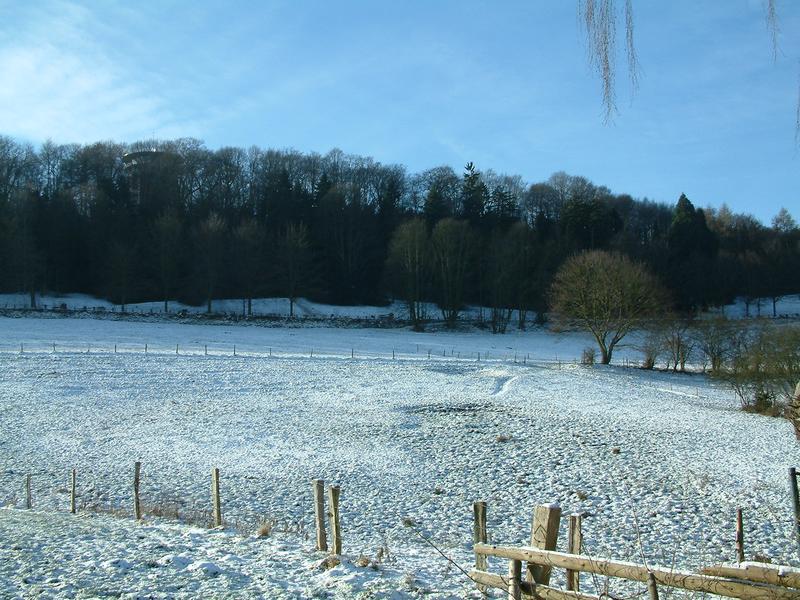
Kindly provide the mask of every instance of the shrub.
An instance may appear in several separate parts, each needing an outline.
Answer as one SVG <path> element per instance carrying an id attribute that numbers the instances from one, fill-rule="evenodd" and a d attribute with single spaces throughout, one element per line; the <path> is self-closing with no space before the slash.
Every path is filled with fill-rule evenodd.
<path id="1" fill-rule="evenodd" d="M 779 414 L 785 405 L 786 409 L 782 412 L 792 420 L 796 434 L 800 434 L 800 401 L 797 397 L 797 386 L 800 381 L 800 327 L 774 326 L 763 326 L 743 332 L 736 332 L 731 342 L 731 354 L 727 366 L 719 371 L 717 376 L 728 384 L 738 396 L 743 409 L 768 414 Z"/>
<path id="2" fill-rule="evenodd" d="M 594 365 L 596 356 L 596 350 L 592 347 L 585 347 L 582 352 L 581 359 L 581 364 L 586 365 Z"/>
<path id="3" fill-rule="evenodd" d="M 668 369 L 671 362 L 673 372 L 685 372 L 685 366 L 691 355 L 694 347 L 694 343 L 693 338 L 690 334 L 690 321 L 676 318 L 668 320 L 664 329 L 662 338 L 664 347 L 668 354 Z"/>
<path id="4" fill-rule="evenodd" d="M 642 344 L 638 349 L 644 354 L 643 359 L 642 368 L 646 370 L 653 370 L 659 357 L 663 349 L 662 337 L 657 333 L 649 333 Z"/>
<path id="5" fill-rule="evenodd" d="M 712 375 L 718 375 L 731 356 L 732 351 L 738 344 L 738 339 L 744 335 L 744 328 L 738 327 L 732 322 L 723 316 L 709 319 L 703 319 L 696 322 L 694 332 L 695 343 L 704 361 L 704 369 L 709 368 Z"/>

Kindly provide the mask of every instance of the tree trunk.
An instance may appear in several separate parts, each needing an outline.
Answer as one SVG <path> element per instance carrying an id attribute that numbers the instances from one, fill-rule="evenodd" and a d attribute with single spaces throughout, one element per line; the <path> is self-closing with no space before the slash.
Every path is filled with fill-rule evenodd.
<path id="1" fill-rule="evenodd" d="M 293 318 L 294 314 L 294 309 L 293 311 L 294 305 L 294 298 L 291 297 L 289 298 L 290 302 L 290 318 Z"/>
<path id="2" fill-rule="evenodd" d="M 606 365 L 610 364 L 611 359 L 612 355 L 612 349 L 608 348 L 603 344 L 600 344 L 601 356 L 601 364 Z"/>
<path id="3" fill-rule="evenodd" d="M 168 305 L 168 301 L 165 297 L 164 304 L 164 312 L 167 313 L 169 312 Z"/>
<path id="4" fill-rule="evenodd" d="M 247 302 L 247 314 L 248 316 L 252 316 L 252 297 L 248 297 Z"/>
<path id="5" fill-rule="evenodd" d="M 35 290 L 32 289 L 30 292 L 30 308 L 32 309 L 36 309 L 36 295 Z"/>
<path id="6" fill-rule="evenodd" d="M 207 313 L 210 314 L 212 309 L 212 303 L 210 295 L 207 300 Z"/>

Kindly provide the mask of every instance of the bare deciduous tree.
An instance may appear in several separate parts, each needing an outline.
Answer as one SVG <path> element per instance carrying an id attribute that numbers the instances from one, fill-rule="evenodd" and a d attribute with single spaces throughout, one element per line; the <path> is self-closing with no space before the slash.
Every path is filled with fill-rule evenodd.
<path id="1" fill-rule="evenodd" d="M 158 255 L 159 278 L 164 301 L 164 311 L 168 312 L 168 301 L 177 277 L 179 258 L 178 254 L 181 242 L 181 221 L 173 211 L 166 211 L 154 222 L 154 230 Z"/>
<path id="2" fill-rule="evenodd" d="M 425 319 L 424 296 L 428 283 L 430 268 L 430 242 L 426 224 L 422 219 L 416 218 L 399 226 L 395 232 L 390 243 L 388 263 L 390 270 L 397 280 L 398 289 L 402 289 L 408 307 L 409 317 L 415 330 L 421 330 Z"/>
<path id="3" fill-rule="evenodd" d="M 280 233 L 278 241 L 278 269 L 284 292 L 290 301 L 290 317 L 294 317 L 294 305 L 298 296 L 307 286 L 311 273 L 311 250 L 308 229 L 304 224 L 289 223 Z"/>
<path id="4" fill-rule="evenodd" d="M 551 290 L 551 308 L 558 322 L 564 325 L 581 327 L 590 331 L 600 348 L 602 365 L 610 363 L 614 349 L 627 334 L 650 318 L 664 311 L 666 304 L 666 294 L 658 280 L 641 265 L 620 254 L 597 251 L 589 251 L 574 256 L 565 262 L 556 275 Z"/>
<path id="5" fill-rule="evenodd" d="M 446 218 L 438 222 L 432 233 L 432 246 L 438 280 L 438 290 L 439 304 L 444 320 L 450 328 L 454 326 L 463 305 L 467 271 L 472 245 L 472 232 L 467 222 L 450 218 Z"/>

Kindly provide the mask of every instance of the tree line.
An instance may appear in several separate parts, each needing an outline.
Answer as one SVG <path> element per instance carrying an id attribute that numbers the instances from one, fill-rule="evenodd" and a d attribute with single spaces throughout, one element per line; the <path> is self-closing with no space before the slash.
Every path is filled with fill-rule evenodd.
<path id="1" fill-rule="evenodd" d="M 394 297 L 406 300 L 410 319 L 421 328 L 432 302 L 451 325 L 467 303 L 488 307 L 485 319 L 498 333 L 506 330 L 515 314 L 515 325 L 524 329 L 533 314 L 540 318 L 549 306 L 551 283 L 564 260 L 588 249 L 616 252 L 646 266 L 667 287 L 670 307 L 683 313 L 726 303 L 741 295 L 752 311 L 771 310 L 751 303 L 758 298 L 777 299 L 800 290 L 800 229 L 785 209 L 768 225 L 725 208 L 702 210 L 681 194 L 675 206 L 615 193 L 582 177 L 559 172 L 541 182 L 526 184 L 520 176 L 479 169 L 470 162 L 461 174 L 446 166 L 411 174 L 405 168 L 334 150 L 324 155 L 287 150 L 225 147 L 213 151 L 196 139 L 129 143 L 99 142 L 86 145 L 45 143 L 37 148 L 0 135 L 0 290 L 29 293 L 33 305 L 37 292 L 84 292 L 122 304 L 159 299 L 168 311 L 170 299 L 211 307 L 211 298 L 242 298 L 247 313 L 252 298 L 261 296 L 306 297 L 333 304 L 381 304 Z"/>

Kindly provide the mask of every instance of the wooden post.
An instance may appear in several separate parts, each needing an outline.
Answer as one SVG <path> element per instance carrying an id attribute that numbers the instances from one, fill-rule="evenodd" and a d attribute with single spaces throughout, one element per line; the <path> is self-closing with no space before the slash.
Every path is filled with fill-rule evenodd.
<path id="1" fill-rule="evenodd" d="M 521 581 L 522 561 L 513 559 L 509 561 L 508 578 L 508 596 L 513 600 L 521 600 L 522 596 L 521 587 Z"/>
<path id="2" fill-rule="evenodd" d="M 324 493 L 324 480 L 318 479 L 314 479 L 312 483 L 313 487 L 314 510 L 316 533 L 316 549 L 320 551 L 327 551 L 328 547 L 325 526 Z"/>
<path id="3" fill-rule="evenodd" d="M 745 561 L 744 548 L 743 516 L 743 510 L 738 507 L 736 517 L 736 539 L 737 561 L 741 563 Z"/>
<path id="4" fill-rule="evenodd" d="M 392 352 L 392 359 L 395 359 L 395 350 L 393 347 Z"/>
<path id="5" fill-rule="evenodd" d="M 134 468 L 134 480 L 133 484 L 134 500 L 134 519 L 138 521 L 142 519 L 139 491 L 141 466 L 141 462 L 137 461 L 136 460 Z"/>
<path id="6" fill-rule="evenodd" d="M 568 548 L 567 552 L 570 554 L 581 554 L 582 546 L 582 532 L 581 530 L 582 518 L 580 514 L 573 514 L 569 516 L 568 529 Z M 574 591 L 578 592 L 580 589 L 580 572 L 572 570 L 566 570 L 566 589 L 569 591 Z"/>
<path id="7" fill-rule="evenodd" d="M 147 353 L 148 351 L 148 345 L 146 342 L 145 347 L 145 348 L 144 352 Z"/>
<path id="8" fill-rule="evenodd" d="M 354 350 L 355 349 L 351 348 L 351 359 L 355 358 L 354 357 Z"/>
<path id="9" fill-rule="evenodd" d="M 180 345 L 176 344 L 176 356 L 179 352 L 179 346 Z"/>
<path id="10" fill-rule="evenodd" d="M 222 519 L 220 495 L 219 480 L 219 468 L 214 467 L 212 471 L 212 501 L 213 523 L 213 527 L 222 527 Z"/>
<path id="11" fill-rule="evenodd" d="M 531 541 L 530 546 L 544 550 L 555 550 L 560 521 L 561 511 L 559 504 L 547 504 L 535 506 L 532 522 Z M 552 567 L 543 565 L 537 565 L 529 563 L 527 567 L 527 582 L 548 585 Z"/>
<path id="12" fill-rule="evenodd" d="M 487 522 L 487 503 L 484 501 L 477 501 L 473 503 L 474 521 L 474 544 L 487 543 L 488 538 L 487 533 L 486 520 Z M 476 568 L 480 568 L 478 561 L 476 556 Z M 484 560 L 486 556 L 480 555 Z M 485 566 L 485 560 L 482 561 Z"/>
<path id="13" fill-rule="evenodd" d="M 233 355 L 236 356 L 236 346 L 234 343 L 233 350 Z"/>
<path id="14" fill-rule="evenodd" d="M 28 509 L 32 509 L 32 502 L 31 479 L 31 475 L 27 473 L 25 480 L 25 495 L 26 493 L 25 508 Z"/>
<path id="15" fill-rule="evenodd" d="M 800 548 L 800 495 L 798 492 L 798 485 L 796 468 L 792 467 L 789 471 L 790 486 L 794 517 L 794 529 L 798 545 Z"/>
<path id="16" fill-rule="evenodd" d="M 339 503 L 340 489 L 339 485 L 332 485 L 328 487 L 329 497 L 329 509 L 330 525 L 332 540 L 333 554 L 340 555 L 342 551 L 342 545 L 340 525 Z"/>
<path id="17" fill-rule="evenodd" d="M 114 353 L 117 353 L 117 344 L 115 344 L 114 347 Z"/>
<path id="18" fill-rule="evenodd" d="M 70 511 L 72 514 L 76 514 L 76 470 L 77 469 L 73 468 L 71 474 L 71 481 L 70 504 Z"/>
<path id="19" fill-rule="evenodd" d="M 432 358 L 431 357 L 431 351 L 429 348 L 428 353 L 428 359 Z"/>
<path id="20" fill-rule="evenodd" d="M 658 593 L 657 584 L 655 576 L 652 572 L 648 572 L 648 591 L 650 600 L 658 600 Z"/>
<path id="21" fill-rule="evenodd" d="M 204 355 L 207 356 L 208 354 L 207 344 L 205 345 L 204 346 Z"/>
<path id="22" fill-rule="evenodd" d="M 487 505 L 485 501 L 477 501 L 473 503 L 474 523 L 474 534 L 473 539 L 475 544 L 487 542 L 486 515 Z M 488 557 L 480 554 L 475 554 L 475 568 L 482 571 L 487 571 L 488 565 Z M 485 592 L 486 587 L 479 584 L 478 591 Z"/>

